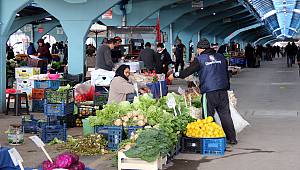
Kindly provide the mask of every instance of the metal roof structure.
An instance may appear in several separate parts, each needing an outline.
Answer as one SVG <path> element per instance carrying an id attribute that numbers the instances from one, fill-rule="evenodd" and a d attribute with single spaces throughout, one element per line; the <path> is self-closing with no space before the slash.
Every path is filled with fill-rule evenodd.
<path id="1" fill-rule="evenodd" d="M 300 1 L 298 0 L 248 0 L 248 1 L 254 8 L 259 14 L 261 18 L 269 27 L 272 31 L 274 36 L 276 36 L 276 38 L 291 38 L 295 36 L 298 32 L 298 31 L 300 24 Z"/>

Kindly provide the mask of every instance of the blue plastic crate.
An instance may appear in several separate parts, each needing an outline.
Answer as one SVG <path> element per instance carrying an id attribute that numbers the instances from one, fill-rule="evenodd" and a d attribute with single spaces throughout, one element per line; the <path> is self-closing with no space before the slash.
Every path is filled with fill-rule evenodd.
<path id="1" fill-rule="evenodd" d="M 22 125 L 24 129 L 24 132 L 27 133 L 37 133 L 38 131 L 38 121 L 36 118 L 35 120 L 32 114 L 30 117 L 30 119 L 26 119 L 24 116 L 22 119 Z"/>
<path id="2" fill-rule="evenodd" d="M 44 112 L 44 100 L 32 100 L 32 112 Z"/>
<path id="3" fill-rule="evenodd" d="M 55 104 L 51 104 L 47 103 L 47 100 L 45 100 L 44 107 L 44 114 L 48 116 L 64 116 L 70 114 L 72 114 L 74 110 L 74 103 L 64 104 L 66 103 Z"/>
<path id="4" fill-rule="evenodd" d="M 202 141 L 202 147 L 203 155 L 206 156 L 223 156 L 226 148 L 226 142 L 225 138 L 203 138 Z"/>
<path id="5" fill-rule="evenodd" d="M 237 58 L 236 60 L 236 64 L 239 65 L 245 65 L 246 64 L 246 60 L 243 58 Z"/>
<path id="6" fill-rule="evenodd" d="M 52 141 L 55 137 L 56 138 L 60 140 L 65 141 L 67 140 L 67 131 L 65 123 L 64 125 L 49 125 L 43 126 L 43 127 L 39 129 L 39 136 L 44 143 L 48 143 Z"/>
<path id="7" fill-rule="evenodd" d="M 34 83 L 34 88 L 44 88 L 42 89 L 51 88 L 49 89 L 57 90 L 58 89 L 60 85 L 60 81 L 58 80 L 35 80 Z"/>
<path id="8" fill-rule="evenodd" d="M 230 65 L 235 65 L 236 63 L 236 58 L 230 58 L 229 61 Z"/>
<path id="9" fill-rule="evenodd" d="M 104 135 L 107 139 L 108 143 L 108 149 L 114 151 L 118 149 L 119 145 L 123 138 L 123 128 L 120 126 L 96 126 L 95 125 L 94 130 L 95 133 Z"/>
<path id="10" fill-rule="evenodd" d="M 127 134 L 128 138 L 129 140 L 132 135 L 133 134 L 139 129 L 143 129 L 145 127 L 143 126 L 127 126 L 129 127 L 124 127 L 124 128 L 128 135 Z"/>

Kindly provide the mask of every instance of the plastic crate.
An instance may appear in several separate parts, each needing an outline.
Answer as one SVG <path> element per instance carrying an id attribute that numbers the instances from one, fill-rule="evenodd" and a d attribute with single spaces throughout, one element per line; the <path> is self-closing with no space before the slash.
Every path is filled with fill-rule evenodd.
<path id="1" fill-rule="evenodd" d="M 130 138 L 138 129 L 142 129 L 145 127 L 143 126 L 127 126 L 129 127 L 124 127 L 125 132 L 127 132 L 127 136 L 129 140 Z"/>
<path id="2" fill-rule="evenodd" d="M 96 113 L 96 109 L 94 107 L 90 106 L 86 106 L 82 107 L 84 106 L 80 106 L 76 108 L 78 108 L 78 117 L 83 117 L 83 118 L 97 114 Z"/>
<path id="3" fill-rule="evenodd" d="M 202 142 L 203 142 L 202 138 L 194 138 L 186 137 L 182 137 L 181 140 L 181 150 L 179 150 L 183 153 L 201 153 L 201 154 L 203 153 L 202 148 Z"/>
<path id="4" fill-rule="evenodd" d="M 224 156 L 224 154 L 226 147 L 226 142 L 225 138 L 203 138 L 202 141 L 203 142 L 202 146 L 203 156 Z"/>
<path id="5" fill-rule="evenodd" d="M 30 119 L 26 119 L 25 117 L 22 117 L 22 125 L 24 129 L 24 132 L 27 133 L 37 133 L 38 131 L 38 121 L 36 118 L 35 120 L 32 114 L 30 117 Z"/>
<path id="6" fill-rule="evenodd" d="M 67 90 L 63 92 L 61 92 L 49 89 L 46 89 L 45 94 L 45 99 L 47 99 L 47 103 L 70 103 L 74 102 L 74 90 L 72 89 Z"/>
<path id="7" fill-rule="evenodd" d="M 32 100 L 32 112 L 44 112 L 44 100 Z"/>
<path id="8" fill-rule="evenodd" d="M 72 114 L 74 110 L 74 103 L 70 103 L 66 104 L 65 103 L 55 104 L 48 103 L 46 99 L 44 105 L 44 114 L 48 116 L 64 116 L 70 114 Z"/>
<path id="9" fill-rule="evenodd" d="M 45 89 L 47 88 L 51 89 L 56 90 L 58 89 L 60 85 L 60 81 L 58 80 L 35 80 L 34 83 L 34 88 L 41 88 Z"/>
<path id="10" fill-rule="evenodd" d="M 108 100 L 108 95 L 109 95 L 108 93 L 104 93 L 100 94 L 99 93 L 95 93 L 94 98 L 94 105 L 97 106 L 102 106 L 106 104 L 107 104 Z"/>
<path id="11" fill-rule="evenodd" d="M 48 143 L 52 141 L 55 138 L 60 139 L 58 140 L 66 141 L 67 137 L 66 125 L 46 125 L 39 129 L 39 135 L 41 139 L 44 143 Z"/>
<path id="12" fill-rule="evenodd" d="M 44 97 L 45 89 L 43 89 L 33 88 L 32 91 L 32 98 L 33 100 L 37 100 L 44 99 Z"/>
<path id="13" fill-rule="evenodd" d="M 107 137 L 108 145 L 108 149 L 113 151 L 118 150 L 119 145 L 123 138 L 123 128 L 120 126 L 95 126 L 95 133 L 105 135 L 103 136 Z"/>
<path id="14" fill-rule="evenodd" d="M 72 114 L 68 114 L 64 116 L 57 117 L 58 121 L 60 121 L 60 124 L 66 124 L 67 129 L 68 128 L 71 128 L 76 127 L 75 120 L 76 122 L 76 116 Z"/>

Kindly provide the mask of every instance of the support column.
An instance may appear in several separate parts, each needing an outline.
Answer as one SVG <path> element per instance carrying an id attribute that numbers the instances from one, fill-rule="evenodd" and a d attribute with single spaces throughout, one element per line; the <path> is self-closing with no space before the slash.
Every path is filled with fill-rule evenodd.
<path id="1" fill-rule="evenodd" d="M 4 113 L 5 111 L 6 105 L 5 107 L 6 101 L 6 90 L 5 92 L 6 86 L 6 37 L 0 35 L 0 68 L 0 113 Z"/>
<path id="2" fill-rule="evenodd" d="M 68 71 L 71 75 L 72 74 L 84 73 L 85 59 L 85 40 L 86 34 L 89 29 L 90 25 L 90 21 L 61 21 L 61 25 L 62 24 L 66 34 L 68 38 L 68 66 L 69 66 Z"/>
<path id="3" fill-rule="evenodd" d="M 173 49 L 172 51 L 173 47 L 173 31 L 172 22 L 169 26 L 170 30 L 169 31 L 170 38 L 169 36 L 170 50 L 169 49 L 171 57 L 173 56 Z"/>

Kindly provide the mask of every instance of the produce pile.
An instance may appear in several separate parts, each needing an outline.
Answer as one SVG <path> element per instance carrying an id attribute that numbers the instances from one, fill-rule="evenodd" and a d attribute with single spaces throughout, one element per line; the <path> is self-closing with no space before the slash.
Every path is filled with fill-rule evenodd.
<path id="1" fill-rule="evenodd" d="M 210 116 L 205 119 L 200 120 L 200 119 L 187 125 L 187 129 L 185 134 L 187 137 L 198 138 L 216 138 L 225 137 L 225 134 L 221 126 L 214 122 L 213 121 L 213 117 Z"/>
<path id="2" fill-rule="evenodd" d="M 85 165 L 81 162 L 79 160 L 79 156 L 74 154 L 68 153 L 64 153 L 59 155 L 54 159 L 54 162 L 52 163 L 48 160 L 43 162 L 42 167 L 43 170 L 47 170 L 60 169 L 77 170 L 83 170 L 85 169 Z"/>
<path id="3" fill-rule="evenodd" d="M 103 154 L 108 153 L 107 149 L 106 151 L 107 142 L 103 136 L 99 134 L 94 134 L 96 135 L 91 135 L 84 137 L 77 138 L 69 137 L 67 143 L 63 144 L 61 148 L 59 149 L 64 149 L 82 156 L 87 156 Z"/>
<path id="4" fill-rule="evenodd" d="M 141 130 L 134 138 L 136 139 L 132 139 L 131 138 L 132 142 L 127 142 L 122 149 L 127 157 L 134 158 L 140 158 L 145 161 L 152 162 L 156 160 L 161 156 L 166 156 L 168 152 L 172 149 L 173 145 L 172 141 L 168 138 L 165 132 L 161 130 L 153 128 L 147 128 L 143 130 Z"/>
<path id="5" fill-rule="evenodd" d="M 74 99 L 72 87 L 68 84 L 67 86 L 60 86 L 59 89 L 54 91 L 55 90 L 46 90 L 45 96 L 46 94 L 46 99 L 47 99 L 49 103 L 61 103 L 63 101 L 68 102 L 66 101 L 71 102 L 74 100 Z"/>

